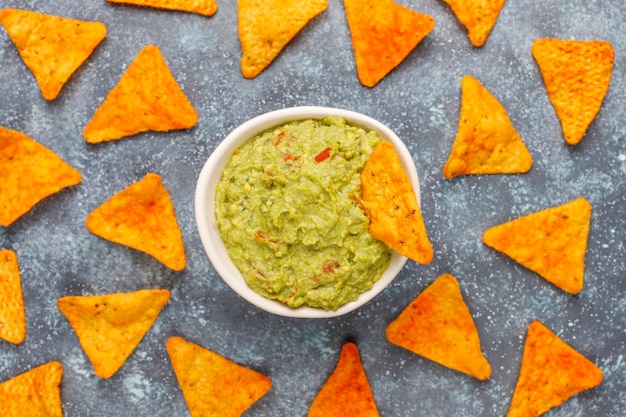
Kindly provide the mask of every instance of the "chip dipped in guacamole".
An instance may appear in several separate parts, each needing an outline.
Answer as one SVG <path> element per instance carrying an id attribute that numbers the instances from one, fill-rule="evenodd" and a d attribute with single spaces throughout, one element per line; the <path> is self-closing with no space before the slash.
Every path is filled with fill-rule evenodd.
<path id="1" fill-rule="evenodd" d="M 239 148 L 225 167 L 221 181 L 216 188 L 215 207 L 218 228 L 230 257 L 251 289 L 263 296 L 294 308 L 304 305 L 333 311 L 370 289 L 390 264 L 391 251 L 384 243 L 372 237 L 368 231 L 369 222 L 360 204 L 360 172 L 376 146 L 381 140 L 377 133 L 350 126 L 342 117 L 330 116 L 320 120 L 309 119 L 290 123 L 264 132 Z"/>

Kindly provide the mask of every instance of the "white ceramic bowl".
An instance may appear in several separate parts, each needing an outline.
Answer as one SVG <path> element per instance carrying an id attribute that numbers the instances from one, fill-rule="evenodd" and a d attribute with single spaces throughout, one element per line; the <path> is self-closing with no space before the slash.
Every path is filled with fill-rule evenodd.
<path id="1" fill-rule="evenodd" d="M 420 200 L 419 181 L 417 171 L 411 155 L 402 141 L 386 126 L 373 118 L 351 111 L 322 107 L 295 107 L 275 111 L 260 115 L 244 123 L 231 132 L 216 148 L 205 164 L 198 178 L 195 195 L 195 213 L 199 234 L 205 250 L 216 271 L 232 289 L 250 303 L 264 310 L 282 316 L 306 318 L 327 318 L 343 315 L 363 305 L 382 291 L 400 272 L 408 259 L 393 251 L 389 267 L 371 289 L 364 293 L 355 301 L 345 304 L 335 311 L 330 311 L 309 307 L 291 308 L 277 301 L 264 298 L 249 288 L 239 271 L 231 261 L 218 231 L 214 209 L 215 188 L 222 176 L 223 169 L 236 149 L 252 138 L 269 129 L 280 126 L 288 122 L 310 118 L 320 119 L 330 115 L 341 116 L 351 125 L 378 132 L 382 140 L 392 142 L 403 166 L 411 181 L 419 204 Z"/>

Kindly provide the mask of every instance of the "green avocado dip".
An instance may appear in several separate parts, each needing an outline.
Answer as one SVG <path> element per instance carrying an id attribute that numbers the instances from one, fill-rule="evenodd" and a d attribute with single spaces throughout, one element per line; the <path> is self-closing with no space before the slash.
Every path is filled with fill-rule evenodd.
<path id="1" fill-rule="evenodd" d="M 371 237 L 368 231 L 368 220 L 360 205 L 360 172 L 380 139 L 377 133 L 348 125 L 342 117 L 330 116 L 320 120 L 306 120 L 289 123 L 261 134 L 239 148 L 225 167 L 221 181 L 216 187 L 215 206 L 217 225 L 230 257 L 251 289 L 264 297 L 277 300 L 293 308 L 303 305 L 333 311 L 371 288 L 389 266 L 391 251 L 380 241 Z"/>

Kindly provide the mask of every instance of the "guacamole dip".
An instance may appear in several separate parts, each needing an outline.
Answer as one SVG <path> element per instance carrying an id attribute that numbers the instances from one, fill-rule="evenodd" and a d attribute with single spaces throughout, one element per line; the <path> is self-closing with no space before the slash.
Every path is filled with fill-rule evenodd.
<path id="1" fill-rule="evenodd" d="M 320 120 L 305 120 L 290 123 L 259 135 L 239 148 L 225 167 L 221 181 L 216 188 L 215 205 L 217 225 L 230 257 L 251 289 L 264 297 L 277 300 L 293 308 L 304 305 L 333 311 L 371 288 L 389 265 L 391 252 L 383 243 L 371 237 L 368 231 L 368 220 L 359 204 L 360 190 L 360 172 L 380 139 L 377 133 L 348 125 L 342 117 L 331 116 Z"/>

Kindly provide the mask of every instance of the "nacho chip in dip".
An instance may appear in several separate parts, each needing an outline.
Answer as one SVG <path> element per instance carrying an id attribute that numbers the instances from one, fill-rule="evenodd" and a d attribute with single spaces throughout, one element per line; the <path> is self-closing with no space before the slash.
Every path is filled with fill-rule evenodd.
<path id="1" fill-rule="evenodd" d="M 147 131 L 161 132 L 194 127 L 198 120 L 198 114 L 181 89 L 169 69 L 158 47 L 149 45 L 143 48 L 126 70 L 116 86 L 109 93 L 86 126 L 83 133 L 86 142 L 95 143 L 119 139 Z"/>
<path id="2" fill-rule="evenodd" d="M 562 404 L 579 392 L 593 388 L 601 383 L 603 377 L 602 370 L 566 343 L 539 321 L 535 321 L 529 326 L 519 375 L 507 417 L 537 417 Z"/>
<path id="3" fill-rule="evenodd" d="M 7 227 L 27 212 L 40 201 L 64 188 L 80 183 L 82 178 L 80 173 L 62 160 L 52 151 L 20 132 L 0 127 L 0 225 Z"/>
<path id="4" fill-rule="evenodd" d="M 412 185 L 400 162 L 393 146 L 390 142 L 382 142 L 377 145 L 361 173 L 361 201 L 370 220 L 369 231 L 372 236 L 382 241 L 393 250 L 418 262 L 424 264 L 430 263 L 434 255 L 425 227 Z"/>
<path id="5" fill-rule="evenodd" d="M 178 271 L 183 269 L 186 265 L 186 259 L 183 241 L 169 193 L 162 183 L 162 179 L 158 174 L 150 173 L 141 180 L 118 192 L 102 205 L 91 212 L 86 219 L 86 227 L 90 232 L 107 240 L 139 250 L 152 256 L 171 269 Z"/>
<path id="6" fill-rule="evenodd" d="M 99 22 L 89 22 L 30 11 L 10 8 L 6 8 L 0 11 L 0 23 L 4 26 L 17 49 L 24 63 L 30 70 L 34 76 L 44 98 L 48 100 L 54 100 L 68 80 L 92 53 L 106 35 L 107 31 L 106 26 Z"/>
<path id="7" fill-rule="evenodd" d="M 251 406 L 267 393 L 271 388 L 271 379 L 253 370 L 240 365 L 210 350 L 176 336 L 168 339 L 166 346 L 176 377 L 186 402 L 191 417 L 239 417 Z"/>
<path id="8" fill-rule="evenodd" d="M 570 145 L 574 145 L 580 142 L 584 136 L 589 126 L 598 114 L 609 87 L 614 60 L 614 51 L 612 45 L 605 41 L 586 41 L 564 40 L 548 38 L 535 40 L 532 47 L 532 54 L 540 69 L 549 98 L 561 123 L 565 141 Z"/>
<path id="9" fill-rule="evenodd" d="M 462 372 L 481 380 L 487 380 L 491 374 L 491 367 L 481 350 L 479 334 L 468 307 L 463 299 L 458 282 L 454 276 L 445 273 L 436 280 L 412 301 L 386 329 L 386 336 L 389 341 L 410 351 L 449 368 Z"/>
<path id="10" fill-rule="evenodd" d="M 379 415 L 376 403 L 366 374 L 361 361 L 357 345 L 353 343 L 346 343 L 342 348 L 338 362 L 335 369 L 314 399 L 308 413 L 307 417 L 378 417 Z"/>
<path id="11" fill-rule="evenodd" d="M 90 296 L 68 296 L 60 298 L 57 302 L 57 306 L 73 328 L 85 353 L 93 365 L 96 375 L 102 378 L 109 378 L 122 366 L 154 323 L 161 310 L 170 298 L 170 291 L 162 289 L 155 290 L 141 290 L 129 293 L 120 293 Z"/>
<path id="12" fill-rule="evenodd" d="M 449 179 L 459 175 L 480 174 L 502 174 L 523 173 L 529 171 L 532 165 L 532 158 L 524 143 L 512 124 L 505 109 L 497 99 L 475 78 L 471 76 L 465 76 L 462 80 L 462 100 L 458 131 L 448 160 L 443 170 L 444 176 Z"/>
<path id="13" fill-rule="evenodd" d="M 433 30 L 435 23 L 432 17 L 411 10 L 391 0 L 344 0 L 345 9 L 355 57 L 357 74 L 360 81 L 365 87 L 373 87 L 404 60 L 415 47 Z"/>
<path id="14" fill-rule="evenodd" d="M 570 202 L 557 207 L 548 208 L 490 228 L 483 233 L 483 243 L 505 254 L 527 268 L 535 272 L 548 281 L 567 292 L 577 294 L 582 290 L 584 274 L 584 262 L 590 225 L 591 212 L 592 208 L 589 202 L 583 198 L 578 198 Z"/>

